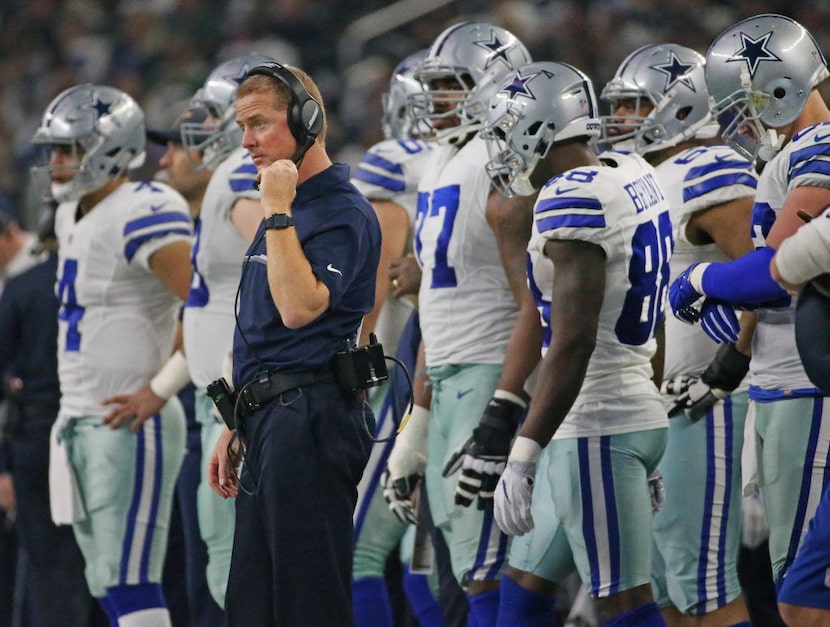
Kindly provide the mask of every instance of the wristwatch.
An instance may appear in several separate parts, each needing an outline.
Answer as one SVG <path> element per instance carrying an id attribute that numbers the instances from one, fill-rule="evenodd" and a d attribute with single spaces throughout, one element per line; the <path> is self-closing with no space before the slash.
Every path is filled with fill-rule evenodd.
<path id="1" fill-rule="evenodd" d="M 282 230 L 295 225 L 292 216 L 285 213 L 277 213 L 271 215 L 264 220 L 266 230 L 272 229 L 277 230 Z"/>

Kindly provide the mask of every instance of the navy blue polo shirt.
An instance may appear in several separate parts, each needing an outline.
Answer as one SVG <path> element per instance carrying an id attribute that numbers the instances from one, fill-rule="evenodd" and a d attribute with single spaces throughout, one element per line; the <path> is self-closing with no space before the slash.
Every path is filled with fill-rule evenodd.
<path id="1" fill-rule="evenodd" d="M 363 316 L 373 308 L 376 273 L 380 254 L 381 232 L 372 204 L 349 182 L 349 167 L 344 164 L 335 164 L 298 185 L 292 209 L 297 236 L 317 278 L 326 284 L 330 293 L 330 307 L 313 321 L 298 330 L 285 327 L 270 294 L 267 275 L 264 223 L 260 225 L 244 261 L 240 284 L 238 320 L 233 342 L 234 386 L 238 390 L 264 369 L 288 372 L 310 370 L 329 364 L 346 340 L 354 341 Z"/>

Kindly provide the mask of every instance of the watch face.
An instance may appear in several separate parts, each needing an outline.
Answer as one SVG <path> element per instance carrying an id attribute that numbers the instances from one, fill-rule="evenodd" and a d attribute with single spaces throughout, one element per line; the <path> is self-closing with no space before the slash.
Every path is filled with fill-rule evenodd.
<path id="1" fill-rule="evenodd" d="M 292 217 L 286 214 L 274 214 L 265 219 L 265 225 L 266 229 L 284 229 L 294 225 Z"/>

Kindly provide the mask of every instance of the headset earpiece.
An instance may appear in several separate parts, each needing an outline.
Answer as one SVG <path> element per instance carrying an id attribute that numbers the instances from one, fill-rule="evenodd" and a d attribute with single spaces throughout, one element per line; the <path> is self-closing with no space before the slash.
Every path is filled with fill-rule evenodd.
<path id="1" fill-rule="evenodd" d="M 249 71 L 247 76 L 260 74 L 271 77 L 289 88 L 292 94 L 292 99 L 287 110 L 287 121 L 289 129 L 298 144 L 298 150 L 292 159 L 295 163 L 299 163 L 305 153 L 313 144 L 317 136 L 321 132 L 323 125 L 323 114 L 321 105 L 310 95 L 296 75 L 279 63 L 273 62 L 266 62 L 254 67 Z"/>

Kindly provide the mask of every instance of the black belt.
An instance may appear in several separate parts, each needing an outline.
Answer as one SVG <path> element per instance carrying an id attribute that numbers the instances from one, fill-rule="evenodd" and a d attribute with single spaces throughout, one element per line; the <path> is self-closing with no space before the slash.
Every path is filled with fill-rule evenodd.
<path id="1" fill-rule="evenodd" d="M 286 372 L 277 372 L 263 373 L 253 381 L 245 385 L 241 391 L 240 408 L 244 415 L 255 411 L 283 393 L 306 386 L 319 383 L 331 383 L 337 380 L 334 372 L 330 367 L 326 366 L 316 370 L 290 373 Z"/>

